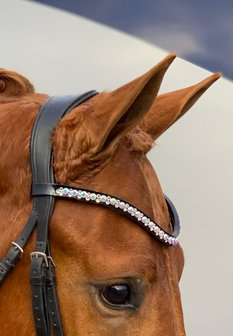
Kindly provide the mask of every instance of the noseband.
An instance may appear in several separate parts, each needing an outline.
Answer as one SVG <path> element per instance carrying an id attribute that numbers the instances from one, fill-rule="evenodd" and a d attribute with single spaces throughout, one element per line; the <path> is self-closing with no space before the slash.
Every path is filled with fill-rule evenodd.
<path id="1" fill-rule="evenodd" d="M 170 217 L 172 233 L 169 233 L 164 230 L 152 219 L 126 200 L 123 200 L 116 196 L 107 194 L 102 192 L 85 189 L 78 189 L 73 186 L 59 185 L 55 183 L 54 174 L 52 166 L 52 155 L 51 132 L 62 117 L 76 107 L 97 94 L 99 94 L 95 91 L 90 91 L 80 96 L 50 97 L 42 107 L 39 112 L 34 125 L 31 136 L 30 149 L 32 180 L 32 187 L 33 205 L 31 214 L 20 236 L 11 246 L 7 254 L 0 262 L 0 283 L 4 280 L 11 270 L 12 271 L 21 257 L 31 234 L 35 227 L 37 233 L 35 251 L 31 253 L 31 273 L 30 280 L 32 291 L 32 302 L 36 333 L 37 336 L 50 336 L 48 335 L 60 336 L 64 335 L 59 310 L 58 300 L 55 282 L 55 265 L 50 253 L 48 234 L 48 228 L 54 205 L 55 198 L 61 198 L 73 200 L 90 204 L 99 205 L 111 209 L 128 218 L 140 226 L 154 238 L 167 246 L 173 246 L 177 244 L 177 237 L 179 233 L 180 227 L 178 215 L 174 206 L 167 196 L 165 198 Z"/>

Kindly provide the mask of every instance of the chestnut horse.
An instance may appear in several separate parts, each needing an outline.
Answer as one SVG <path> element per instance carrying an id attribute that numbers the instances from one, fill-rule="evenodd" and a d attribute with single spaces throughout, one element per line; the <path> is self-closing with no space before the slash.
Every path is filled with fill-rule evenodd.
<path id="1" fill-rule="evenodd" d="M 59 199 L 56 203 L 50 224 L 49 232 L 52 254 L 56 264 L 56 276 L 61 315 L 65 336 L 180 336 L 185 334 L 179 288 L 179 283 L 184 263 L 183 253 L 179 244 L 171 247 L 162 244 L 129 219 L 105 208 Z M 159 88 L 165 73 L 175 57 L 173 53 L 142 76 L 111 92 L 100 93 L 74 109 L 58 123 L 53 132 L 51 139 L 53 145 L 54 169 L 57 183 L 96 190 L 123 198 L 146 213 L 166 231 L 170 231 L 170 219 L 164 196 L 155 172 L 146 157 L 155 140 L 183 115 L 220 75 L 216 74 L 193 86 L 157 96 Z M 0 258 L 5 255 L 12 241 L 16 240 L 27 220 L 31 210 L 32 202 L 30 189 L 31 181 L 29 146 L 32 127 L 38 111 L 47 98 L 47 95 L 35 93 L 32 84 L 18 73 L 0 69 L 0 146 L 1 150 L 0 171 L 0 224 L 1 232 Z M 31 336 L 35 334 L 31 302 L 31 293 L 29 279 L 29 256 L 35 245 L 35 235 L 33 234 L 18 265 L 0 286 L 0 334 L 4 336 Z"/>

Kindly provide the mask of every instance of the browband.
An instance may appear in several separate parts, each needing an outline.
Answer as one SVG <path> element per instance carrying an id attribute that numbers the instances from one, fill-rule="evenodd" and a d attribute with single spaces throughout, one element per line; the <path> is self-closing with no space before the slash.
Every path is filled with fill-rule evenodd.
<path id="1" fill-rule="evenodd" d="M 170 225 L 173 230 L 172 235 L 164 230 L 148 216 L 129 202 L 112 195 L 87 189 L 78 189 L 74 186 L 70 186 L 57 184 L 34 184 L 32 187 L 32 196 L 38 196 L 47 195 L 55 197 L 61 197 L 91 204 L 100 205 L 107 207 L 127 217 L 138 224 L 151 235 L 162 243 L 171 246 L 177 245 L 178 241 L 177 237 L 179 233 L 180 229 L 178 213 L 170 199 L 165 194 L 164 196 L 169 212 L 171 221 Z"/>

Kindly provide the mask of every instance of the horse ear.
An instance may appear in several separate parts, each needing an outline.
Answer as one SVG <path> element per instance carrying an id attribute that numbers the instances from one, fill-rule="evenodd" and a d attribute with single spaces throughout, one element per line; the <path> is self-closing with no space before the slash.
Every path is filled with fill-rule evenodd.
<path id="1" fill-rule="evenodd" d="M 142 121 L 146 113 L 148 113 L 156 97 L 164 75 L 169 66 L 175 58 L 175 54 L 170 54 L 165 59 L 142 76 L 111 92 L 104 92 L 95 96 L 80 106 L 77 107 L 61 120 L 54 131 L 53 136 L 54 166 L 57 180 L 61 183 L 67 182 L 67 175 L 70 179 L 74 179 L 82 175 L 86 168 L 94 167 L 98 163 L 111 155 L 119 143 L 122 137 Z"/>
<path id="2" fill-rule="evenodd" d="M 175 54 L 171 54 L 157 65 L 140 77 L 117 89 L 110 93 L 105 92 L 96 97 L 94 104 L 94 110 L 86 120 L 86 128 L 91 129 L 92 137 L 92 153 L 98 153 L 107 147 L 112 148 L 120 139 L 140 122 L 148 112 L 156 97 L 164 75 L 169 66 L 175 58 Z"/>
<path id="3" fill-rule="evenodd" d="M 188 111 L 202 95 L 220 76 L 220 73 L 216 73 L 195 85 L 175 91 L 160 95 L 156 99 L 149 112 L 144 119 L 140 125 L 142 129 L 152 136 L 153 139 L 155 140 Z"/>
<path id="4" fill-rule="evenodd" d="M 32 93 L 34 92 L 34 88 L 33 86 L 26 78 L 19 74 L 15 72 L 0 68 L 0 97 L 9 97 L 13 96 L 17 97 Z"/>

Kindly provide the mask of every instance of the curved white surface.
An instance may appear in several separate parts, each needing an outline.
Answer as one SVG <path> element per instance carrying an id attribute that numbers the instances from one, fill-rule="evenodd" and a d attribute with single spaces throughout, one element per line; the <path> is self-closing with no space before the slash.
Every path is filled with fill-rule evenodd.
<path id="1" fill-rule="evenodd" d="M 232 260 L 233 230 L 232 220 L 233 214 L 232 198 L 233 184 L 233 141 L 232 136 L 233 114 L 233 83 L 221 79 L 206 93 L 188 115 L 171 128 L 158 142 L 149 156 L 155 166 L 164 190 L 175 202 L 183 224 L 181 240 L 186 255 L 186 265 L 181 285 L 187 336 L 207 336 L 232 335 L 233 290 L 232 292 L 233 274 Z M 20 0 L 0 0 L 0 44 L 1 48 L 0 67 L 8 68 L 22 73 L 34 83 L 38 91 L 54 94 L 76 93 L 91 89 L 104 90 L 114 88 L 141 74 L 163 58 L 167 52 L 137 39 L 74 15 L 33 3 Z M 207 71 L 177 58 L 167 75 L 161 91 L 172 90 L 195 83 L 209 74 Z"/>

